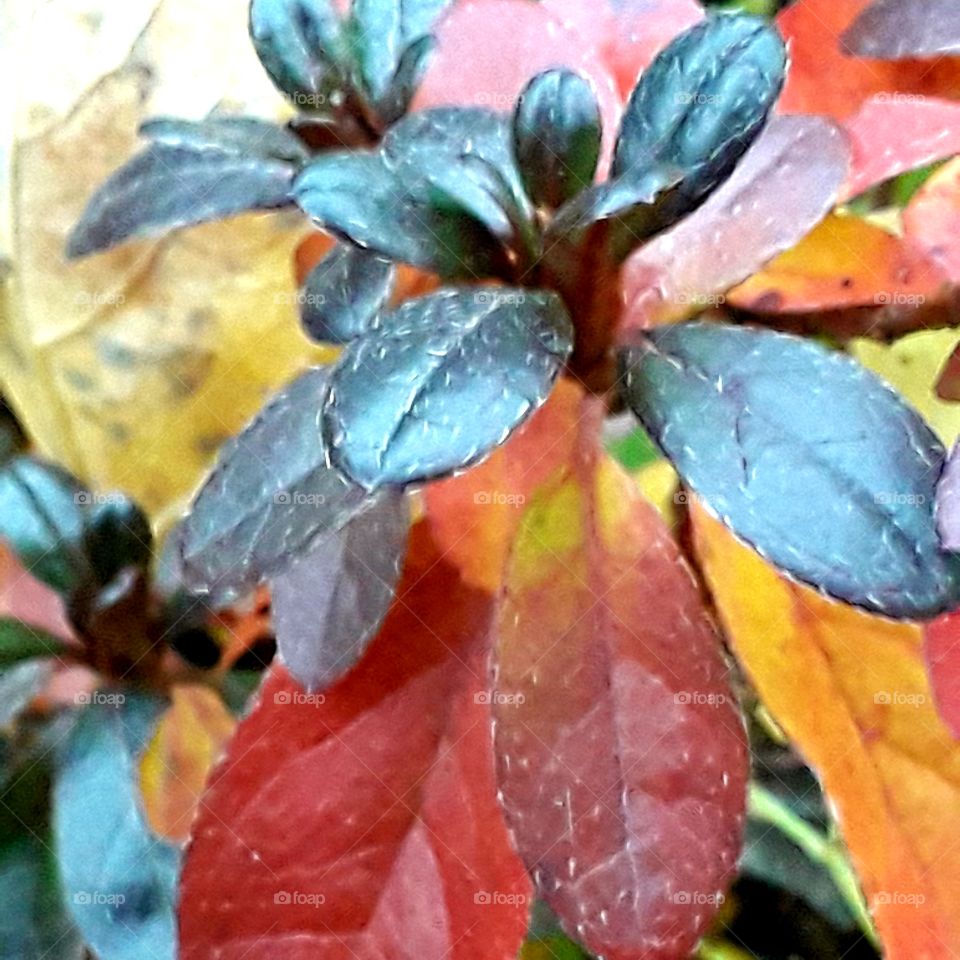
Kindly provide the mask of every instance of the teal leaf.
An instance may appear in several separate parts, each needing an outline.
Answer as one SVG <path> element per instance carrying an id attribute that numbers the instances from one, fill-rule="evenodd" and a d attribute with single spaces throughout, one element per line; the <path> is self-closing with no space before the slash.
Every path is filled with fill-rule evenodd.
<path id="1" fill-rule="evenodd" d="M 960 558 L 941 552 L 934 520 L 934 493 L 946 457 L 943 448 L 926 424 L 892 389 L 847 356 L 830 351 L 816 343 L 765 330 L 689 323 L 653 329 L 621 354 L 625 399 L 704 506 L 779 568 L 837 598 L 889 616 L 910 619 L 934 617 L 960 603 Z"/>
<path id="2" fill-rule="evenodd" d="M 174 229 L 229 217 L 248 210 L 280 208 L 291 203 L 290 190 L 297 166 L 288 160 L 238 152 L 218 147 L 175 146 L 159 142 L 150 145 L 113 174 L 92 197 L 68 238 L 67 256 L 76 258 L 107 249 L 125 241 L 158 235 Z"/>
<path id="3" fill-rule="evenodd" d="M 513 139 L 518 165 L 528 193 L 535 206 L 555 209 L 591 184 L 598 165 L 601 139 L 601 116 L 595 95 L 588 81 L 581 76 L 568 70 L 555 69 L 539 74 L 531 80 L 519 98 L 513 120 Z"/>
<path id="4" fill-rule="evenodd" d="M 68 651 L 68 646 L 64 640 L 40 628 L 3 616 L 0 620 L 0 670 L 25 660 L 44 657 L 60 657 Z"/>
<path id="5" fill-rule="evenodd" d="M 138 762 L 165 704 L 161 699 L 132 693 L 101 694 L 83 710 L 67 740 L 53 790 L 53 825 L 56 850 L 67 906 L 81 932 L 100 960 L 174 960 L 176 953 L 175 897 L 179 863 L 178 850 L 150 834 L 141 809 Z"/>
<path id="6" fill-rule="evenodd" d="M 334 463 L 366 489 L 420 482 L 449 474 L 481 460 L 545 401 L 572 348 L 572 326 L 560 299 L 551 292 L 483 286 L 444 290 L 406 304 L 381 318 L 368 334 L 348 344 L 334 371 L 323 417 L 323 429 Z"/>
<path id="7" fill-rule="evenodd" d="M 375 635 L 392 604 L 408 539 L 411 512 L 403 492 L 388 490 L 379 495 L 369 507 L 338 530 L 324 536 L 288 570 L 271 581 L 272 614 L 279 655 L 293 676 L 308 690 L 324 689 L 336 681 L 358 661 Z"/>
<path id="8" fill-rule="evenodd" d="M 143 123 L 139 131 L 141 135 L 166 146 L 201 150 L 205 149 L 231 153 L 241 156 L 254 156 L 300 164 L 309 159 L 310 153 L 306 146 L 291 130 L 257 118 L 245 116 L 212 116 L 200 121 L 192 121 L 171 117 L 157 117 Z"/>
<path id="9" fill-rule="evenodd" d="M 318 368 L 303 373 L 272 399 L 240 434 L 225 445 L 216 466 L 197 495 L 179 533 L 184 576 L 191 586 L 225 598 L 251 588 L 264 577 L 277 575 L 321 535 L 340 526 L 361 508 L 366 493 L 330 465 L 319 427 L 319 416 L 328 387 L 329 370 Z"/>
<path id="10" fill-rule="evenodd" d="M 314 340 L 331 343 L 346 343 L 363 333 L 382 309 L 392 293 L 395 279 L 395 269 L 391 262 L 377 255 L 347 244 L 341 244 L 336 247 L 316 265 L 306 279 L 301 296 L 301 319 L 306 331 Z"/>

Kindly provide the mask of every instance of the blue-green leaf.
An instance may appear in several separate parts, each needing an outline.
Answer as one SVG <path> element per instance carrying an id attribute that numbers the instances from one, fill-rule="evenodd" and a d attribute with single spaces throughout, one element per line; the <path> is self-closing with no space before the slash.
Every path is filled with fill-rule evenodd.
<path id="1" fill-rule="evenodd" d="M 391 295 L 394 285 L 395 269 L 391 262 L 367 251 L 347 244 L 343 244 L 336 247 L 316 265 L 306 279 L 301 296 L 301 319 L 307 332 L 314 340 L 332 343 L 345 343 L 364 333 Z"/>
<path id="2" fill-rule="evenodd" d="M 337 528 L 360 509 L 366 493 L 330 465 L 319 427 L 320 412 L 328 388 L 329 370 L 318 367 L 299 376 L 265 406 L 251 424 L 223 448 L 216 467 L 199 492 L 179 532 L 185 579 L 195 589 L 212 591 L 223 599 L 252 587 L 262 578 L 279 574 L 321 534 Z"/>
<path id="3" fill-rule="evenodd" d="M 539 74 L 531 80 L 519 98 L 513 120 L 514 149 L 527 191 L 536 206 L 556 208 L 591 184 L 597 167 L 601 140 L 601 116 L 595 95 L 588 81 L 578 74 L 561 68 Z"/>
<path id="4" fill-rule="evenodd" d="M 143 123 L 139 131 L 141 135 L 168 146 L 224 151 L 243 156 L 258 156 L 296 163 L 302 163 L 309 159 L 310 154 L 304 143 L 291 130 L 257 118 L 245 116 L 211 116 L 198 122 L 172 117 L 157 117 Z"/>
<path id="5" fill-rule="evenodd" d="M 288 160 L 244 153 L 212 146 L 176 146 L 160 142 L 150 145 L 113 174 L 92 197 L 68 239 L 67 254 L 73 258 L 104 250 L 127 240 L 157 235 L 186 226 L 224 218 L 252 209 L 274 209 L 291 204 L 290 189 L 297 166 Z"/>
<path id="6" fill-rule="evenodd" d="M 549 292 L 495 287 L 447 289 L 408 303 L 381 318 L 368 334 L 347 346 L 333 374 L 322 425 L 334 463 L 365 488 L 413 483 L 449 474 L 483 458 L 544 402 L 572 348 L 572 327 L 559 297 Z"/>
<path id="7" fill-rule="evenodd" d="M 946 453 L 932 432 L 892 389 L 848 357 L 799 338 L 763 330 L 691 323 L 653 329 L 621 355 L 626 400 L 705 507 L 780 568 L 833 596 L 892 617 L 930 618 L 960 603 L 960 558 L 941 552 L 934 521 L 934 493 Z"/>
<path id="8" fill-rule="evenodd" d="M 0 670 L 27 659 L 46 657 L 58 657 L 67 652 L 68 648 L 64 640 L 40 628 L 6 617 L 0 617 Z"/>
<path id="9" fill-rule="evenodd" d="M 131 694 L 101 694 L 81 714 L 66 743 L 54 789 L 53 820 L 56 851 L 68 907 L 79 929 L 100 960 L 174 960 L 176 953 L 175 890 L 180 861 L 177 849 L 151 835 L 140 806 L 138 759 L 146 745 L 165 702 L 157 698 Z"/>

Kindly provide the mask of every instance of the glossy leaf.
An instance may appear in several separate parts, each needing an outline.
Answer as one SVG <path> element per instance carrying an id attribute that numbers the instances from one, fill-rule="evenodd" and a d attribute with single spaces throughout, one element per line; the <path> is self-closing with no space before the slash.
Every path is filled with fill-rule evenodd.
<path id="1" fill-rule="evenodd" d="M 146 570 L 152 558 L 153 537 L 149 521 L 139 506 L 120 494 L 114 494 L 95 504 L 90 510 L 85 522 L 83 548 L 92 568 L 96 583 L 101 586 L 105 586 L 115 579 L 124 567 L 133 566 Z"/>
<path id="2" fill-rule="evenodd" d="M 16 553 L 31 574 L 62 593 L 69 592 L 77 583 L 84 570 L 84 558 L 81 548 L 85 509 L 91 497 L 70 475 L 54 466 L 26 456 L 18 456 L 0 467 L 0 535 Z"/>
<path id="3" fill-rule="evenodd" d="M 271 580 L 272 615 L 279 655 L 294 678 L 309 691 L 325 689 L 353 667 L 379 629 L 393 601 L 406 549 L 411 510 L 404 494 L 389 490 L 341 529 L 320 538 L 312 548 L 280 576 Z"/>
<path id="4" fill-rule="evenodd" d="M 513 118 L 514 149 L 526 189 L 535 206 L 556 208 L 591 184 L 598 164 L 601 139 L 601 118 L 596 98 L 588 81 L 580 75 L 567 70 L 556 69 L 536 75 L 521 94 Z"/>
<path id="5" fill-rule="evenodd" d="M 341 76 L 341 63 L 345 54 L 345 40 L 336 5 L 332 0 L 253 0 L 250 9 L 250 35 L 255 49 L 265 69 L 278 88 L 290 96 L 297 107 L 324 112 Z"/>
<path id="6" fill-rule="evenodd" d="M 329 396 L 324 408 L 323 433 L 334 463 L 356 482 L 369 489 L 386 484 L 408 484 L 443 476 L 482 459 L 545 401 L 572 347 L 572 327 L 559 298 L 553 293 L 490 286 L 450 289 L 410 302 L 382 318 L 369 335 L 349 344 L 332 375 Z M 376 393 L 371 396 L 370 383 L 379 384 Z"/>
<path id="7" fill-rule="evenodd" d="M 702 510 L 694 508 L 695 544 L 730 644 L 764 705 L 817 774 L 833 809 L 883 943 L 883 954 L 893 960 L 948 957 L 960 945 L 960 930 L 954 905 L 960 892 L 960 853 L 953 842 L 960 825 L 958 794 L 960 747 L 939 719 L 924 672 L 921 628 L 866 614 L 783 578 Z"/>
<path id="8" fill-rule="evenodd" d="M 157 699 L 134 694 L 104 694 L 82 711 L 66 743 L 54 790 L 54 835 L 62 880 L 69 909 L 84 938 L 102 960 L 173 960 L 175 954 L 174 898 L 179 859 L 174 848 L 151 836 L 142 815 L 135 765 L 151 734 L 163 702 Z"/>
<path id="9" fill-rule="evenodd" d="M 506 579 L 495 648 L 493 699 L 500 793 L 513 838 L 542 896 L 555 910 L 565 928 L 592 952 L 615 960 L 688 956 L 718 907 L 735 869 L 742 831 L 747 764 L 744 730 L 730 689 L 718 639 L 703 608 L 694 583 L 664 525 L 617 466 L 582 450 L 568 472 L 536 493 L 525 512 Z"/>
<path id="10" fill-rule="evenodd" d="M 140 761 L 139 776 L 146 819 L 151 829 L 158 835 L 179 843 L 187 841 L 209 773 L 220 757 L 237 725 L 218 693 L 208 687 L 180 684 L 171 690 L 171 704 L 162 715 Z"/>
<path id="11" fill-rule="evenodd" d="M 301 296 L 301 320 L 308 334 L 315 340 L 333 343 L 346 343 L 364 333 L 392 295 L 395 278 L 395 269 L 389 261 L 359 248 L 343 244 L 337 246 L 315 266 L 306 279 Z"/>
<path id="12" fill-rule="evenodd" d="M 495 798 L 484 655 L 491 610 L 490 597 L 464 586 L 430 541 L 424 523 L 415 528 L 398 599 L 377 638 L 355 669 L 324 695 L 308 695 L 278 667 L 268 677 L 257 706 L 242 723 L 205 796 L 184 871 L 180 910 L 181 960 L 206 960 L 218 951 L 221 960 L 307 960 L 321 954 L 327 960 L 352 960 L 358 956 L 407 960 L 446 956 L 452 960 L 514 960 L 525 932 L 530 885 L 511 847 Z"/>
<path id="13" fill-rule="evenodd" d="M 898 60 L 919 57 L 923 58 L 960 54 L 960 21 L 957 16 L 956 5 L 949 0 L 872 0 L 842 35 L 842 44 L 845 50 L 854 55 L 874 59 Z"/>
<path id="14" fill-rule="evenodd" d="M 309 159 L 309 151 L 303 142 L 291 130 L 254 117 L 212 115 L 201 121 L 193 121 L 172 117 L 155 117 L 141 124 L 139 134 L 166 146 L 200 150 L 207 149 L 233 153 L 239 156 L 258 156 L 299 164 Z"/>
<path id="15" fill-rule="evenodd" d="M 851 359 L 812 342 L 763 330 L 685 323 L 655 330 L 622 356 L 626 400 L 707 509 L 779 567 L 831 595 L 890 616 L 913 619 L 935 616 L 960 602 L 960 559 L 941 553 L 934 523 L 934 490 L 946 454 L 927 425 L 891 389 Z"/>
<path id="16" fill-rule="evenodd" d="M 0 617 L 0 670 L 27 659 L 43 657 L 59 657 L 68 651 L 68 646 L 63 639 L 38 627 L 10 618 Z"/>
<path id="17" fill-rule="evenodd" d="M 786 65 L 786 50 L 778 34 L 765 20 L 745 15 L 715 15 L 690 29 L 667 46 L 644 72 L 625 109 L 611 172 L 612 176 L 635 175 L 657 165 L 677 166 L 682 172 L 684 198 L 692 205 L 725 179 L 759 133 L 779 93 Z"/>
<path id="18" fill-rule="evenodd" d="M 296 378 L 261 411 L 248 427 L 223 448 L 217 466 L 197 495 L 180 532 L 185 575 L 194 587 L 226 595 L 253 587 L 261 579 L 278 573 L 309 547 L 317 536 L 342 524 L 361 506 L 365 493 L 327 462 L 327 452 L 318 427 L 320 412 L 328 387 L 329 371 L 317 367 Z"/>
<path id="19" fill-rule="evenodd" d="M 112 175 L 91 199 L 68 239 L 67 253 L 71 258 L 105 250 L 127 240 L 157 235 L 173 229 L 228 217 L 248 210 L 280 208 L 291 203 L 290 191 L 296 167 L 288 161 L 218 149 L 170 146 L 161 143 L 149 146 Z"/>
<path id="20" fill-rule="evenodd" d="M 449 276 L 491 276 L 506 270 L 503 243 L 511 239 L 514 224 L 495 188 L 503 187 L 509 204 L 517 203 L 520 195 L 519 180 L 510 154 L 508 121 L 488 111 L 445 109 L 416 114 L 393 126 L 379 150 L 370 152 L 334 151 L 314 159 L 295 180 L 294 195 L 300 206 L 319 226 L 377 253 Z"/>
<path id="21" fill-rule="evenodd" d="M 727 289 L 750 276 L 776 255 L 791 248 L 830 211 L 847 173 L 848 151 L 843 135 L 836 126 L 819 118 L 791 117 L 773 119 L 732 175 L 698 210 L 672 229 L 653 239 L 626 263 L 624 283 L 627 305 L 625 326 L 645 326 L 697 312 L 714 303 Z"/>

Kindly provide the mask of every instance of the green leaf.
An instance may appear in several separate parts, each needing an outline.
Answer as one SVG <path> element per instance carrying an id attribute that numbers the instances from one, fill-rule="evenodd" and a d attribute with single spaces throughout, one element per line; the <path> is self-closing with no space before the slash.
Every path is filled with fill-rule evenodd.
<path id="1" fill-rule="evenodd" d="M 233 153 L 239 156 L 257 156 L 300 164 L 308 160 L 310 153 L 302 141 L 288 129 L 258 118 L 243 116 L 212 116 L 200 121 L 192 121 L 171 117 L 157 117 L 143 123 L 139 131 L 141 135 L 166 146 L 214 150 Z"/>
<path id="2" fill-rule="evenodd" d="M 324 112 L 333 107 L 332 97 L 342 87 L 343 65 L 346 59 L 346 40 L 341 20 L 331 0 L 252 0 L 250 11 L 250 34 L 258 57 L 278 89 L 289 96 L 298 108 Z"/>
<path id="3" fill-rule="evenodd" d="M 144 694 L 102 694 L 82 712 L 66 743 L 54 789 L 53 822 L 57 856 L 68 908 L 85 938 L 101 960 L 174 960 L 176 953 L 175 899 L 179 861 L 178 850 L 150 834 L 141 807 L 138 762 L 166 702 Z"/>
<path id="4" fill-rule="evenodd" d="M 544 72 L 533 78 L 521 94 L 513 118 L 514 149 L 527 191 L 535 206 L 556 209 L 591 184 L 597 167 L 601 140 L 601 116 L 594 92 L 586 79 L 568 70 L 556 69 Z"/>
<path id="5" fill-rule="evenodd" d="M 370 325 L 392 294 L 396 272 L 390 261 L 364 250 L 345 244 L 336 247 L 316 265 L 306 279 L 301 296 L 301 317 L 305 330 L 314 340 L 331 343 L 345 343 L 362 334 Z"/>
<path id="6" fill-rule="evenodd" d="M 328 454 L 317 423 L 328 386 L 329 371 L 320 367 L 303 373 L 272 399 L 240 434 L 225 445 L 216 466 L 198 494 L 179 532 L 185 579 L 196 589 L 212 591 L 218 597 L 228 597 L 250 588 L 264 577 L 277 575 L 308 549 L 318 535 L 338 528 L 360 509 L 366 493 L 328 463 Z"/>
<path id="7" fill-rule="evenodd" d="M 59 657 L 68 652 L 68 646 L 64 640 L 42 629 L 11 618 L 2 617 L 0 621 L 0 670 L 27 659 L 46 657 Z"/>
<path id="8" fill-rule="evenodd" d="M 779 568 L 835 597 L 888 616 L 915 619 L 936 616 L 960 603 L 960 557 L 941 552 L 934 520 L 935 488 L 946 454 L 933 432 L 893 390 L 850 358 L 799 338 L 757 329 L 690 323 L 655 328 L 621 354 L 625 399 L 704 506 Z"/>
<path id="9" fill-rule="evenodd" d="M 509 274 L 510 268 L 506 248 L 516 239 L 518 219 L 525 223 L 529 217 L 509 143 L 509 125 L 505 119 L 485 110 L 444 108 L 410 115 L 391 128 L 377 152 L 336 151 L 324 154 L 305 167 L 294 184 L 294 196 L 303 210 L 325 229 L 373 252 L 451 277 L 483 277 Z"/>
<path id="10" fill-rule="evenodd" d="M 62 593 L 67 593 L 75 587 L 85 569 L 85 561 L 81 547 L 86 505 L 91 498 L 69 474 L 53 466 L 26 456 L 17 456 L 0 466 L 0 537 L 8 543 L 31 574 Z"/>
<path id="11" fill-rule="evenodd" d="M 67 256 L 74 258 L 104 250 L 128 240 L 158 235 L 178 228 L 224 218 L 249 210 L 278 208 L 291 204 L 290 189 L 297 167 L 291 161 L 210 146 L 175 146 L 160 142 L 150 145 L 113 174 L 92 197 L 67 241 Z"/>
<path id="12" fill-rule="evenodd" d="M 152 554 L 152 533 L 148 519 L 138 505 L 121 494 L 112 494 L 97 502 L 90 511 L 86 521 L 83 544 L 97 584 L 101 586 L 109 584 L 124 567 L 131 566 L 145 568 L 149 565 Z"/>
<path id="13" fill-rule="evenodd" d="M 544 402 L 572 348 L 572 328 L 560 298 L 550 292 L 483 286 L 444 290 L 406 304 L 382 318 L 366 336 L 349 343 L 333 373 L 323 416 L 323 429 L 334 463 L 358 483 L 370 490 L 383 485 L 416 483 L 452 473 L 483 458 Z"/>

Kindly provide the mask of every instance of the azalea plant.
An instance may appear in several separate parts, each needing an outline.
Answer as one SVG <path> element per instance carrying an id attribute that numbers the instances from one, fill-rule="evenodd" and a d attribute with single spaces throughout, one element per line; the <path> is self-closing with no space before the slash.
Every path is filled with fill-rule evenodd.
<path id="1" fill-rule="evenodd" d="M 248 30 L 260 62 L 289 105 L 283 122 L 218 112 L 200 120 L 152 117 L 139 130 L 148 143 L 93 193 L 64 245 L 73 260 L 249 211 L 304 219 L 296 300 L 302 332 L 333 359 L 301 369 L 224 445 L 182 519 L 156 549 L 147 513 L 122 494 L 104 494 L 29 450 L 13 427 L 0 477 L 0 532 L 32 577 L 60 596 L 66 620 L 43 625 L 13 610 L 0 637 L 4 665 L 55 658 L 85 671 L 68 698 L 47 687 L 40 715 L 67 701 L 48 820 L 68 915 L 51 939 L 113 958 L 496 958 L 594 955 L 619 960 L 742 956 L 729 888 L 770 860 L 770 832 L 801 849 L 827 894 L 802 893 L 853 938 L 835 948 L 938 958 L 960 946 L 950 907 L 960 898 L 960 867 L 944 847 L 956 815 L 936 829 L 891 756 L 922 756 L 902 730 L 921 716 L 925 761 L 949 781 L 959 767 L 954 608 L 960 606 L 960 463 L 914 405 L 866 366 L 854 340 L 954 325 L 960 259 L 938 200 L 960 211 L 957 167 L 930 167 L 960 152 L 956 16 L 934 3 L 800 0 L 773 18 L 678 0 L 590 5 L 574 0 L 252 0 Z M 47 742 L 31 732 L 12 767 L 26 770 Z M 859 804 L 874 804 L 888 819 L 858 829 Z M 790 740 L 822 779 L 833 815 Z M 850 81 L 823 90 L 832 65 Z M 34 718 L 36 688 L 20 707 Z M 949 362 L 937 390 L 950 396 Z"/>

